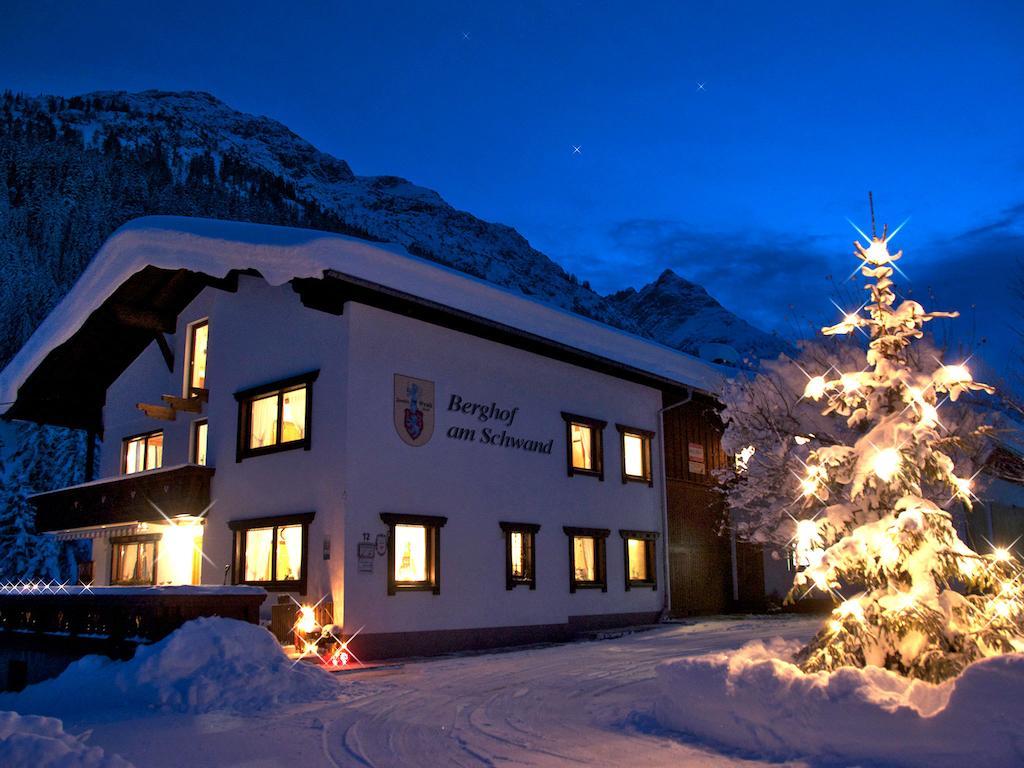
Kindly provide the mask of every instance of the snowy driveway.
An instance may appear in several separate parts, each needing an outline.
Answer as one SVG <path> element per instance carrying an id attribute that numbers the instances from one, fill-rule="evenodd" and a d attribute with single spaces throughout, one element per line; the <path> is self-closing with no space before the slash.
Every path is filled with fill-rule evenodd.
<path id="1" fill-rule="evenodd" d="M 656 687 L 653 668 L 665 659 L 739 646 L 748 640 L 773 636 L 809 638 L 820 618 L 736 618 L 671 625 L 621 637 L 516 651 L 411 662 L 398 667 L 340 675 L 344 702 L 296 707 L 271 715 L 240 717 L 229 715 L 144 715 L 132 721 L 104 722 L 64 719 L 68 731 L 94 730 L 89 742 L 126 757 L 138 766 L 303 766 L 420 766 L 557 765 L 718 766 L 751 764 L 660 731 L 652 716 Z"/>

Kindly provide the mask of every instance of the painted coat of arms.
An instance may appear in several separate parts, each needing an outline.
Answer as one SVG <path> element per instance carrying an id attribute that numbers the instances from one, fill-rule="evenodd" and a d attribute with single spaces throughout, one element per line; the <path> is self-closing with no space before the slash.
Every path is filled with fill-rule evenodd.
<path id="1" fill-rule="evenodd" d="M 434 382 L 396 374 L 394 378 L 394 425 L 399 436 L 406 444 L 416 447 L 424 445 L 431 439 L 434 429 Z"/>

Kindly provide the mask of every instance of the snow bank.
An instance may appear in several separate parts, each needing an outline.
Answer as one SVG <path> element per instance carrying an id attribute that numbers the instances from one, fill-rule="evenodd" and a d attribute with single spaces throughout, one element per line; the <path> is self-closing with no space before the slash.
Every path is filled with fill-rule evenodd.
<path id="1" fill-rule="evenodd" d="M 81 739 L 64 732 L 61 721 L 53 718 L 33 716 L 21 716 L 13 712 L 0 712 L 0 766 L 7 768 L 132 768 L 131 764 L 118 756 L 105 754 L 102 748 L 86 746 Z"/>
<path id="2" fill-rule="evenodd" d="M 874 761 L 899 766 L 985 765 L 996 766 L 1024 765 L 1024 724 L 1017 709 L 1024 695 L 1024 654 L 989 658 L 970 665 L 959 677 L 938 685 L 909 680 L 880 668 L 842 669 L 832 673 L 805 674 L 782 658 L 791 658 L 800 644 L 775 640 L 766 645 L 759 640 L 731 653 L 719 653 L 664 662 L 657 669 L 661 697 L 657 703 L 657 717 L 664 726 L 712 743 L 767 758 Z"/>
<path id="3" fill-rule="evenodd" d="M 85 657 L 69 667 L 60 677 L 28 687 L 21 693 L 0 696 L 0 708 L 44 714 L 95 712 L 114 709 L 151 710 L 198 713 L 223 709 L 247 714 L 281 705 L 337 699 L 343 689 L 330 673 L 307 664 L 291 662 L 267 629 L 240 621 L 214 617 L 190 621 L 163 640 L 150 646 L 140 646 L 132 660 L 120 663 L 100 656 Z"/>

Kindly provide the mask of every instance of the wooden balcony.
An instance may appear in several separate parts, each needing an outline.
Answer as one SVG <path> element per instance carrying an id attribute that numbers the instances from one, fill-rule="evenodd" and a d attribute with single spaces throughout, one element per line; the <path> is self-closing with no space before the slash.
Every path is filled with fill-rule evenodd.
<path id="1" fill-rule="evenodd" d="M 181 465 L 96 481 L 36 495 L 30 499 L 37 508 L 36 527 L 39 532 L 136 522 L 154 522 L 182 515 L 197 515 L 206 509 L 210 502 L 210 484 L 214 468 L 195 465 Z"/>

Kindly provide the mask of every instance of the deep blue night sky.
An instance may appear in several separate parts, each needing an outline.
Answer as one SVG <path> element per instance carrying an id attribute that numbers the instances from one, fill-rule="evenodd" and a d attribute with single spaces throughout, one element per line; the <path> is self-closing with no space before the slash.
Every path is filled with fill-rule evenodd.
<path id="1" fill-rule="evenodd" d="M 99 89 L 197 89 L 209 91 L 238 109 L 277 118 L 324 150 L 347 160 L 358 174 L 396 174 L 439 191 L 449 202 L 486 219 L 512 224 L 539 248 L 603 292 L 642 285 L 668 266 L 704 285 L 727 306 L 760 325 L 792 336 L 834 318 L 827 275 L 846 276 L 852 268 L 848 217 L 867 227 L 867 190 L 874 190 L 879 217 L 893 224 L 911 217 L 899 239 L 915 299 L 935 290 L 934 309 L 956 307 L 975 317 L 961 326 L 961 339 L 986 337 L 979 356 L 1003 362 L 1016 346 L 1012 284 L 1024 237 L 1024 3 L 664 3 L 311 3 L 178 3 L 142 8 L 136 3 L 0 3 L 0 88 L 68 95 Z"/>

